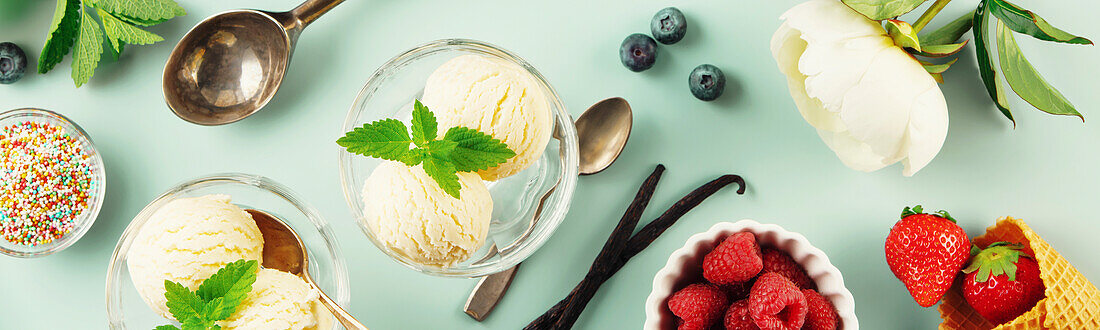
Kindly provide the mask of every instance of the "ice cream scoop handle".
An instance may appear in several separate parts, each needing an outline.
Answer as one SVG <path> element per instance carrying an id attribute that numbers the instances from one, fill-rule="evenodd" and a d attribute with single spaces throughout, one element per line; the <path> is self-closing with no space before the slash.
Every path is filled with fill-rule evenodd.
<path id="1" fill-rule="evenodd" d="M 337 5 L 343 2 L 345 0 L 307 0 L 292 10 L 291 14 L 299 20 L 303 28 L 311 23 Z"/>
<path id="2" fill-rule="evenodd" d="M 349 313 L 332 300 L 328 295 L 323 292 L 320 292 L 319 297 L 320 302 L 332 313 L 336 320 L 348 330 L 368 330 L 368 328 L 358 321 Z"/>

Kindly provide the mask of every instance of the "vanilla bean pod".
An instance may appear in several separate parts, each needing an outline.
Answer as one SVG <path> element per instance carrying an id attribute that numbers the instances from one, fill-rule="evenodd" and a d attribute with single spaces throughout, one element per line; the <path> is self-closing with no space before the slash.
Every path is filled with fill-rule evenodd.
<path id="1" fill-rule="evenodd" d="M 627 242 L 626 247 L 618 257 L 612 260 L 611 264 L 603 267 L 603 272 L 591 279 L 596 282 L 585 286 L 585 282 L 580 283 L 572 290 L 568 296 L 560 301 L 549 310 L 527 325 L 524 329 L 545 329 L 550 328 L 550 323 L 554 322 L 554 329 L 570 328 L 598 287 L 623 267 L 630 258 L 639 253 L 680 218 L 703 201 L 724 187 L 732 183 L 738 183 L 739 187 L 737 194 L 744 194 L 746 187 L 745 181 L 738 175 L 724 175 L 694 190 L 676 203 L 663 214 L 645 226 Z M 577 299 L 585 289 L 593 292 L 585 294 L 589 298 L 582 300 Z M 571 302 L 575 302 L 575 310 L 570 311 L 566 306 Z M 585 281 L 589 280 L 587 275 Z"/>

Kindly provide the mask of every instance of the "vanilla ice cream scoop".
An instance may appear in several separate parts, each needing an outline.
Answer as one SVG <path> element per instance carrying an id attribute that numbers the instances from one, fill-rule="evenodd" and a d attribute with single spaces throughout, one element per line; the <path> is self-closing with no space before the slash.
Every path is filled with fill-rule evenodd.
<path id="1" fill-rule="evenodd" d="M 331 324 L 331 317 L 318 300 L 319 293 L 313 289 L 300 277 L 274 269 L 260 269 L 252 289 L 234 313 L 227 319 L 216 322 L 225 330 L 240 329 L 286 329 L 290 330 L 313 329 L 328 329 Z"/>
<path id="2" fill-rule="evenodd" d="M 469 172 L 458 173 L 461 199 L 457 199 L 445 193 L 436 182 L 425 173 L 421 166 L 410 167 L 401 163 L 387 161 L 379 165 L 366 180 L 363 190 L 364 218 L 375 237 L 393 251 L 424 265 L 446 267 L 465 260 L 484 243 L 488 231 L 493 205 L 493 201 L 485 184 L 477 175 Z"/>
<path id="3" fill-rule="evenodd" d="M 503 142 L 517 154 L 502 165 L 477 172 L 482 178 L 491 181 L 510 176 L 525 169 L 541 157 L 551 134 L 551 115 L 548 100 L 532 74 L 516 64 L 479 55 L 463 55 L 450 60 L 439 67 L 428 77 L 421 100 L 437 117 L 441 134 L 451 127 L 460 126 L 476 129 Z"/>
<path id="4" fill-rule="evenodd" d="M 202 282 L 228 263 L 242 259 L 262 261 L 263 238 L 261 233 L 249 214 L 230 202 L 230 197 L 223 195 L 208 195 L 200 197 L 178 199 L 165 204 L 153 213 L 135 237 L 127 255 L 128 270 L 133 283 L 144 301 L 155 311 L 166 318 L 173 319 L 165 304 L 164 281 L 169 280 L 181 284 L 195 291 Z"/>

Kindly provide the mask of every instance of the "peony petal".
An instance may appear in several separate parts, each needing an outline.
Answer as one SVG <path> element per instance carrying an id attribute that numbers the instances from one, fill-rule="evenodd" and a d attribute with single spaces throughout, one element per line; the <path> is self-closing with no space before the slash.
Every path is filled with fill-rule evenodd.
<path id="1" fill-rule="evenodd" d="M 904 142 L 913 112 L 928 111 L 916 103 L 917 99 L 928 91 L 933 89 L 938 94 L 938 86 L 932 77 L 910 56 L 899 48 L 893 47 L 881 53 L 875 58 L 858 85 L 846 94 L 841 114 L 842 120 L 854 138 L 870 145 L 873 151 L 887 157 L 906 157 L 909 145 Z M 942 94 L 938 97 L 942 100 Z"/>
<path id="2" fill-rule="evenodd" d="M 937 155 L 945 141 L 948 132 L 949 120 L 947 105 L 941 91 L 938 87 L 931 88 L 917 98 L 914 104 L 914 110 L 910 116 L 907 141 L 908 156 L 904 163 L 903 175 L 911 176 L 928 164 Z"/>
<path id="3" fill-rule="evenodd" d="M 783 24 L 773 37 L 771 48 L 779 66 L 780 71 L 788 76 L 788 85 L 791 96 L 804 119 L 817 129 L 837 132 L 845 130 L 838 114 L 826 110 L 820 100 L 811 98 L 807 95 L 804 84 L 806 77 L 797 69 L 799 57 L 805 49 L 807 43 L 800 38 L 800 33 Z"/>
<path id="4" fill-rule="evenodd" d="M 947 134 L 948 120 L 946 102 L 934 79 L 909 55 L 894 44 L 879 23 L 867 19 L 836 0 L 812 0 L 789 9 L 781 18 L 786 19 L 771 40 L 771 50 L 782 72 L 787 76 L 790 93 L 804 119 L 816 128 L 820 137 L 848 167 L 863 171 L 873 171 L 901 160 L 904 165 L 903 175 L 910 176 L 928 164 L 940 150 Z"/>
<path id="5" fill-rule="evenodd" d="M 848 134 L 844 132 L 838 133 L 818 130 L 818 133 L 821 138 L 834 152 L 843 163 L 850 168 L 861 171 L 870 172 L 880 169 L 896 161 L 897 160 L 889 161 L 872 151 L 870 146 L 854 139 Z"/>
<path id="6" fill-rule="evenodd" d="M 825 42 L 880 35 L 885 35 L 885 31 L 881 26 L 852 10 L 838 0 L 812 0 L 791 8 L 779 18 L 787 21 L 793 29 L 802 31 L 804 39 L 810 42 Z"/>

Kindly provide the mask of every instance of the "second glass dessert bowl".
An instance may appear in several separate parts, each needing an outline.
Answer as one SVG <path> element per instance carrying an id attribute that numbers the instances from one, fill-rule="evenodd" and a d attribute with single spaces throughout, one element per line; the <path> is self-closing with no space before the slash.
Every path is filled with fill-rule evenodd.
<path id="1" fill-rule="evenodd" d="M 465 260 L 446 267 L 425 265 L 391 249 L 377 237 L 368 224 L 364 211 L 365 207 L 363 191 L 365 181 L 383 160 L 352 154 L 341 147 L 339 157 L 342 185 L 346 200 L 357 222 L 371 241 L 390 257 L 412 269 L 431 275 L 455 277 L 479 277 L 507 269 L 523 261 L 548 240 L 568 212 L 577 181 L 579 156 L 577 134 L 573 121 L 556 92 L 535 68 L 513 53 L 483 42 L 461 39 L 446 39 L 431 42 L 414 48 L 388 61 L 371 76 L 356 98 L 342 127 L 342 133 L 381 119 L 395 118 L 409 124 L 413 101 L 422 97 L 425 84 L 431 74 L 444 63 L 462 55 L 477 55 L 519 66 L 533 77 L 535 84 L 544 94 L 550 114 L 550 126 L 556 131 L 540 157 L 522 172 L 499 180 L 486 182 L 493 201 L 493 209 L 486 241 Z"/>
<path id="2" fill-rule="evenodd" d="M 299 235 L 305 246 L 309 257 L 309 273 L 320 289 L 345 308 L 350 300 L 350 292 L 347 268 L 332 228 L 316 210 L 288 188 L 265 177 L 236 173 L 226 173 L 208 176 L 188 181 L 171 188 L 146 206 L 129 224 L 116 245 L 108 270 L 106 289 L 107 314 L 110 329 L 150 329 L 155 326 L 170 323 L 148 306 L 135 287 L 128 268 L 128 255 L 134 244 L 135 237 L 149 222 L 151 216 L 160 208 L 176 200 L 211 195 L 229 195 L 232 199 L 232 203 L 243 209 L 257 209 L 277 217 L 286 223 Z M 333 329 L 344 329 L 335 324 Z"/>

